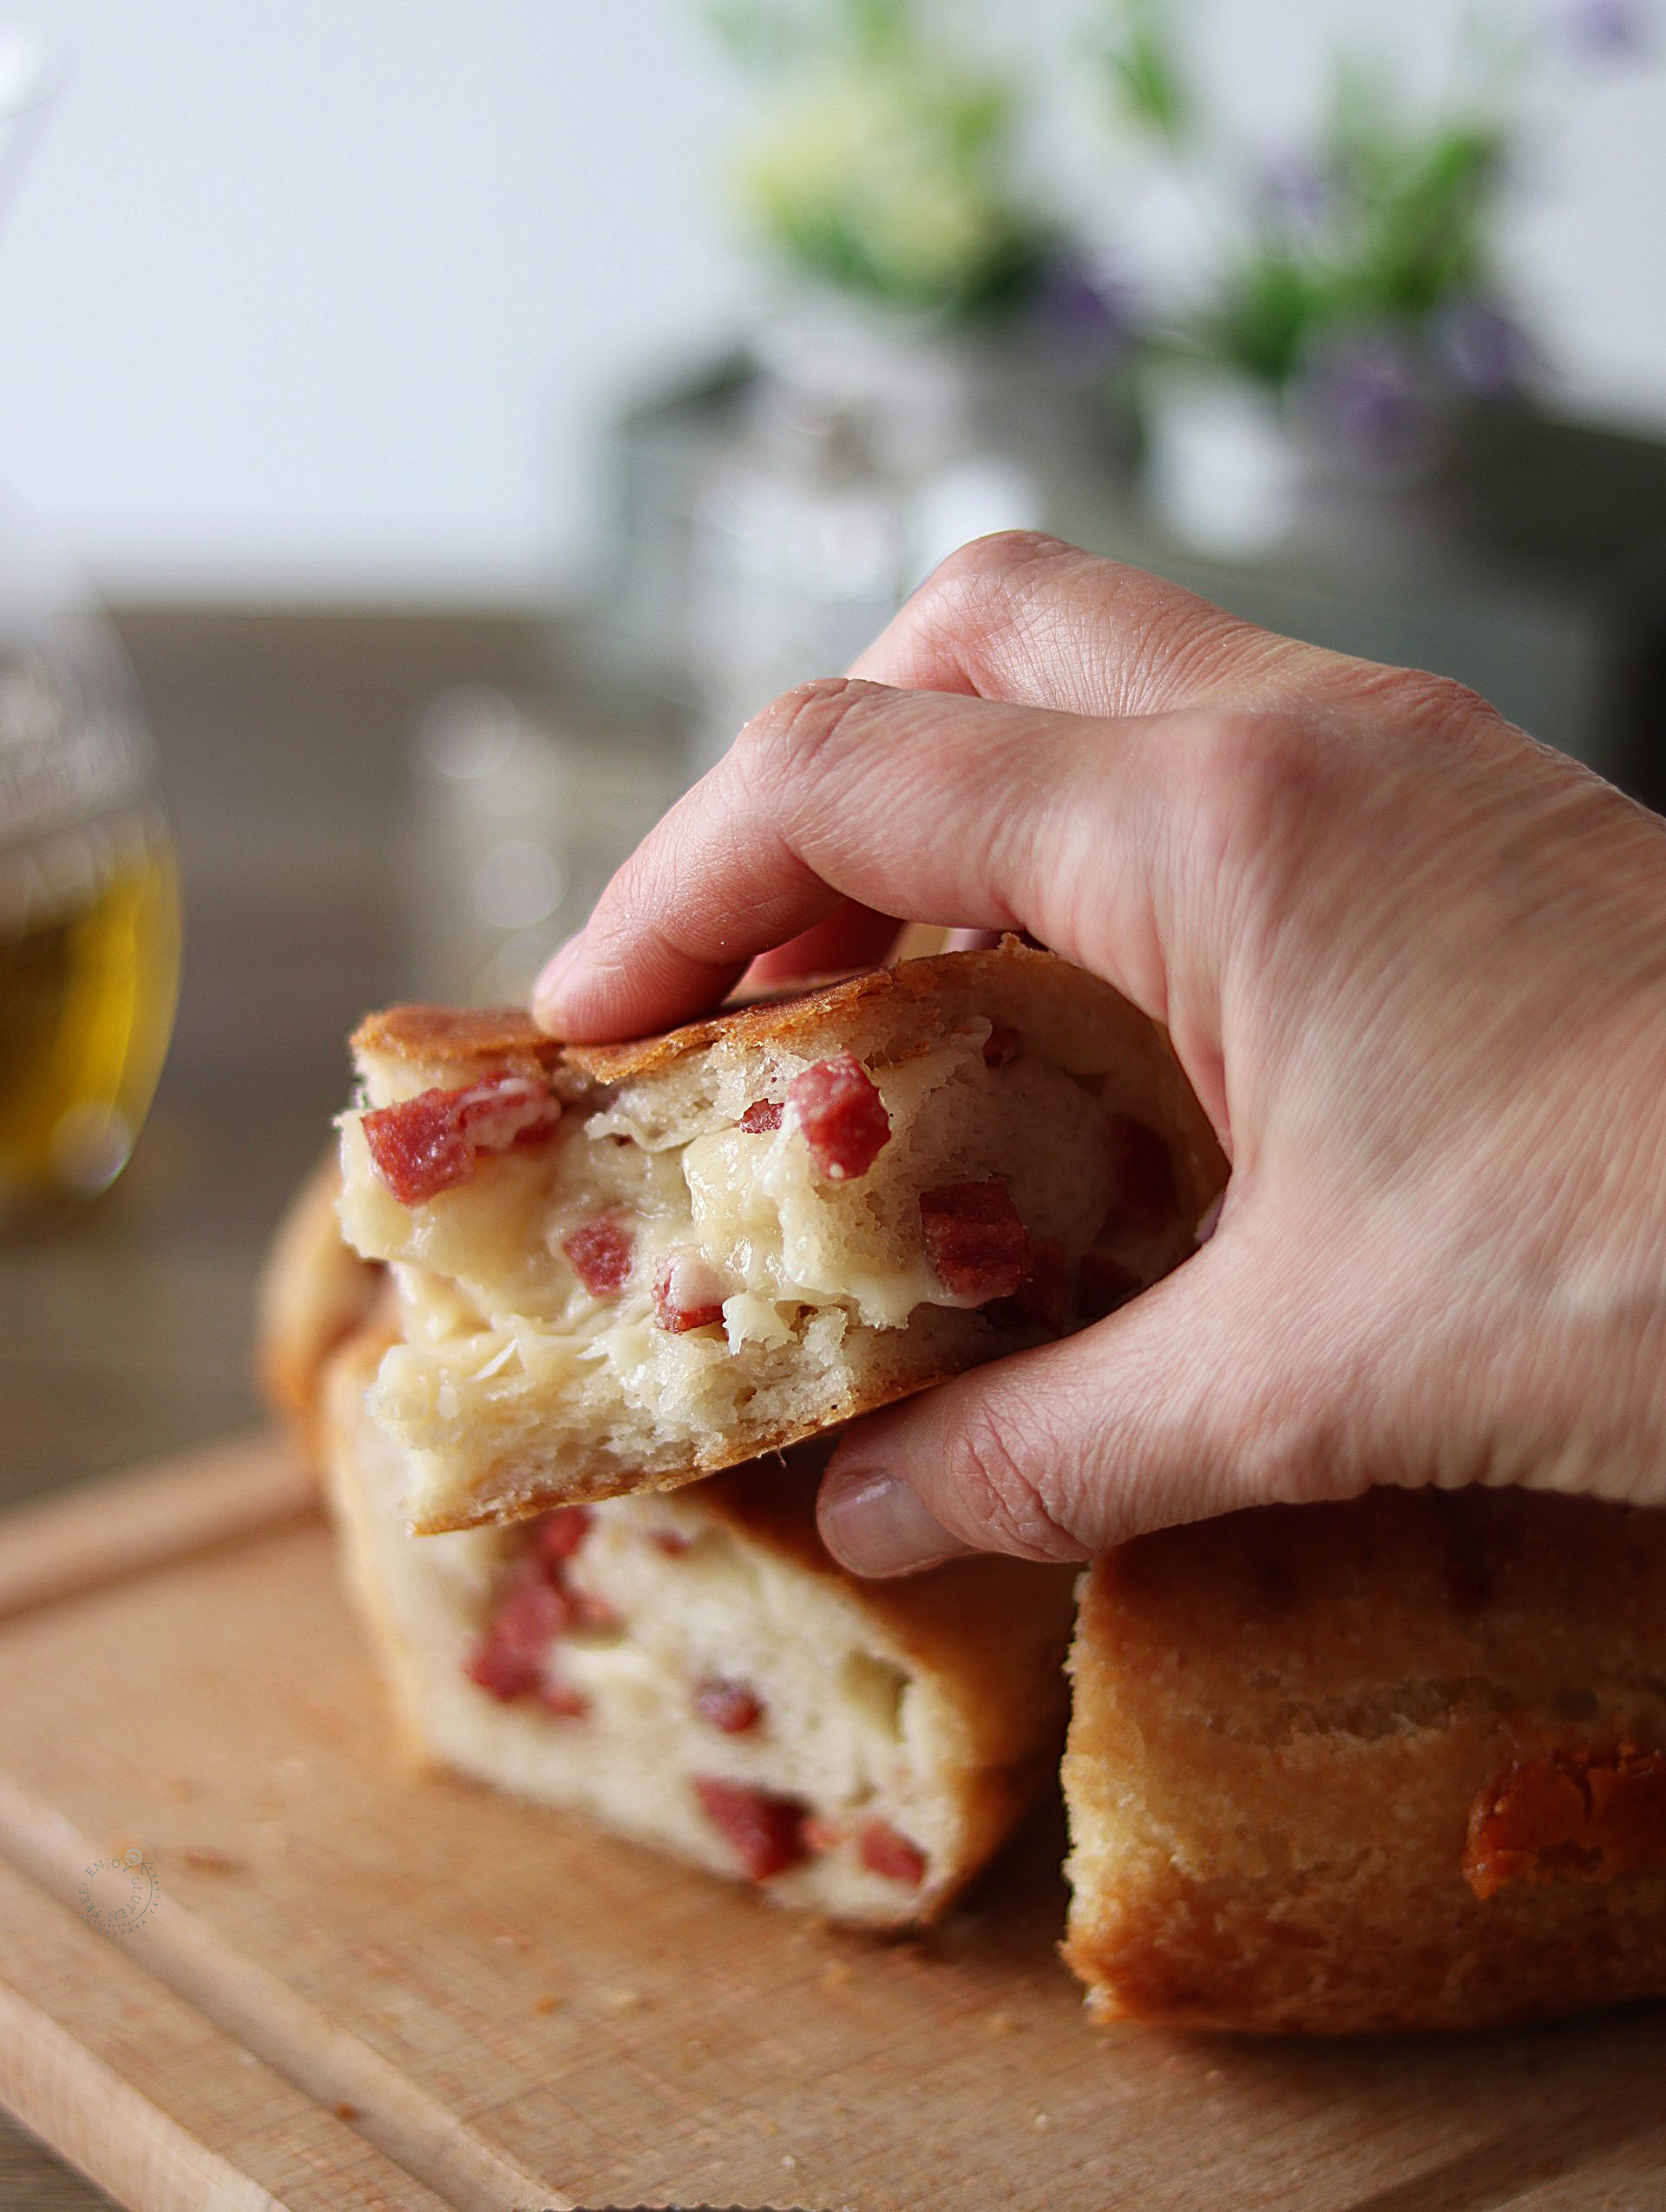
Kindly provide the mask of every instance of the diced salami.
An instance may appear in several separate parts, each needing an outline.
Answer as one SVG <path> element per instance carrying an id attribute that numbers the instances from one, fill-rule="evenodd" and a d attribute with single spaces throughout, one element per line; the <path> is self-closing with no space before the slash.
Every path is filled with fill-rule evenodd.
<path id="1" fill-rule="evenodd" d="M 532 1550 L 547 1570 L 560 1567 L 577 1551 L 588 1531 L 592 1518 L 590 1508 L 581 1505 L 567 1505 L 549 1510 L 533 1523 Z"/>
<path id="2" fill-rule="evenodd" d="M 548 1579 L 541 1561 L 529 1553 L 521 1560 L 506 1591 L 495 1607 L 483 1634 L 464 1664 L 469 1678 L 502 1700 L 510 1701 L 541 1686 L 550 1646 L 567 1629 L 571 1610 L 564 1592 Z"/>
<path id="3" fill-rule="evenodd" d="M 616 1293 L 630 1276 L 633 1252 L 634 1238 L 613 1214 L 603 1214 L 586 1222 L 562 1240 L 562 1251 L 585 1288 L 596 1297 Z"/>
<path id="4" fill-rule="evenodd" d="M 889 1823 L 876 1817 L 866 1822 L 858 1835 L 858 1855 L 865 1868 L 881 1877 L 916 1888 L 923 1878 L 928 1862 L 923 1853 Z"/>
<path id="5" fill-rule="evenodd" d="M 818 1172 L 830 1181 L 857 1179 L 868 1172 L 890 1137 L 889 1116 L 876 1086 L 856 1057 L 847 1051 L 803 1070 L 788 1086 L 787 1101 L 792 1125 L 803 1135 Z"/>
<path id="6" fill-rule="evenodd" d="M 430 1090 L 360 1116 L 374 1170 L 393 1194 L 407 1206 L 423 1202 L 471 1179 L 480 1152 L 498 1152 L 544 1140 L 559 1123 L 561 1108 L 547 1086 L 535 1078 L 506 1076 L 462 1089 Z"/>
<path id="7" fill-rule="evenodd" d="M 620 1613 L 607 1600 L 594 1592 L 567 1588 L 567 1594 L 569 1608 L 569 1623 L 572 1632 L 598 1633 L 615 1632 L 622 1626 Z"/>
<path id="8" fill-rule="evenodd" d="M 976 1303 L 1013 1296 L 1026 1281 L 1032 1266 L 1032 1241 L 1003 1182 L 993 1179 L 942 1187 L 922 1194 L 920 1203 L 922 1234 L 928 1259 L 941 1284 L 954 1296 Z"/>
<path id="9" fill-rule="evenodd" d="M 657 1325 L 676 1334 L 721 1322 L 723 1302 L 731 1287 L 698 1250 L 685 1247 L 672 1250 L 660 1263 L 653 1293 Z"/>
<path id="10" fill-rule="evenodd" d="M 745 1684 L 722 1678 L 709 1678 L 697 1685 L 692 1700 L 695 1711 L 701 1719 L 725 1734 L 743 1734 L 755 1728 L 763 1717 L 764 1706 L 758 1696 Z"/>
<path id="11" fill-rule="evenodd" d="M 565 1684 L 553 1682 L 545 1684 L 539 1692 L 539 1702 L 548 1711 L 563 1719 L 580 1720 L 588 1717 L 589 1700 L 583 1693 Z"/>
<path id="12" fill-rule="evenodd" d="M 1138 1228 L 1155 1231 L 1171 1224 L 1178 1210 L 1178 1195 L 1172 1158 L 1162 1137 L 1148 1126 L 1128 1116 L 1107 1116 L 1106 1139 L 1111 1175 L 1111 1207 L 1113 1214 Z"/>
<path id="13" fill-rule="evenodd" d="M 474 1152 L 463 1135 L 455 1110 L 457 1093 L 435 1089 L 390 1106 L 367 1112 L 360 1117 L 374 1170 L 396 1197 L 407 1205 L 414 1205 L 467 1181 L 473 1173 Z"/>
<path id="14" fill-rule="evenodd" d="M 803 1834 L 806 1808 L 799 1800 L 771 1793 L 753 1785 L 718 1778 L 696 1777 L 693 1787 L 704 1813 L 723 1836 L 744 1871 L 753 1882 L 763 1882 L 803 1862 L 809 1854 Z"/>
<path id="15" fill-rule="evenodd" d="M 766 1133 L 778 1129 L 782 1125 L 784 1116 L 783 1103 L 761 1097 L 749 1105 L 740 1117 L 737 1125 L 741 1130 L 750 1134 Z"/>

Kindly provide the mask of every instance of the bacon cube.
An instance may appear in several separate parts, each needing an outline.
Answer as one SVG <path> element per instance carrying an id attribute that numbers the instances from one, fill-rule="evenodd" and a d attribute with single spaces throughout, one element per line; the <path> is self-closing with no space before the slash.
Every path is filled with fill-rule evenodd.
<path id="1" fill-rule="evenodd" d="M 366 1112 L 360 1117 L 375 1173 L 402 1203 L 415 1206 L 470 1180 L 480 1152 L 499 1152 L 540 1142 L 553 1133 L 561 1117 L 561 1105 L 543 1083 L 533 1077 L 502 1076 L 460 1090 L 433 1089 L 394 1104 Z"/>
<path id="2" fill-rule="evenodd" d="M 803 1135 L 818 1172 L 831 1182 L 856 1179 L 867 1173 L 890 1137 L 890 1119 L 876 1085 L 856 1057 L 847 1050 L 804 1070 L 788 1085 L 787 1103 L 793 1126 Z"/>
<path id="3" fill-rule="evenodd" d="M 740 1117 L 737 1126 L 743 1131 L 750 1134 L 766 1133 L 778 1129 L 782 1125 L 784 1116 L 783 1103 L 761 1097 L 749 1105 Z"/>
<path id="4" fill-rule="evenodd" d="M 1162 1137 L 1148 1126 L 1125 1114 L 1107 1116 L 1106 1140 L 1111 1174 L 1112 1213 L 1140 1229 L 1157 1230 L 1171 1225 L 1178 1210 L 1179 1200 L 1172 1158 Z"/>
<path id="5" fill-rule="evenodd" d="M 564 1592 L 547 1578 L 541 1561 L 530 1553 L 521 1560 L 506 1591 L 494 1608 L 482 1636 L 465 1662 L 464 1671 L 471 1680 L 504 1702 L 510 1701 L 541 1687 L 551 1646 L 569 1625 L 570 1606 Z"/>
<path id="6" fill-rule="evenodd" d="M 810 1855 L 803 1832 L 807 1808 L 799 1800 L 771 1793 L 750 1784 L 718 1778 L 696 1777 L 693 1787 L 704 1813 L 723 1836 L 745 1873 L 755 1882 L 763 1882 L 803 1862 Z"/>
<path id="7" fill-rule="evenodd" d="M 923 1852 L 890 1824 L 876 1817 L 866 1821 L 858 1836 L 857 1853 L 865 1868 L 881 1877 L 916 1888 L 922 1880 L 928 1865 Z"/>
<path id="8" fill-rule="evenodd" d="M 588 1531 L 592 1518 L 591 1508 L 580 1504 L 558 1507 L 539 1517 L 533 1524 L 531 1548 L 553 1580 L 560 1580 L 560 1570 L 580 1547 Z"/>
<path id="9" fill-rule="evenodd" d="M 617 1293 L 630 1276 L 635 1240 L 613 1214 L 603 1214 L 586 1222 L 563 1240 L 561 1250 L 586 1289 L 596 1297 Z"/>
<path id="10" fill-rule="evenodd" d="M 539 1703 L 557 1718 L 578 1721 L 588 1717 L 589 1701 L 585 1695 L 569 1685 L 559 1683 L 546 1683 L 539 1692 Z"/>
<path id="11" fill-rule="evenodd" d="M 940 1282 L 953 1296 L 979 1304 L 1015 1294 L 1031 1273 L 1033 1242 L 1003 1183 L 994 1178 L 944 1187 L 922 1194 L 919 1201 L 926 1254 Z"/>
<path id="12" fill-rule="evenodd" d="M 744 1734 L 756 1727 L 764 1713 L 764 1703 L 748 1685 L 733 1680 L 713 1677 L 697 1685 L 692 1700 L 695 1711 L 703 1721 L 726 1734 Z"/>
<path id="13" fill-rule="evenodd" d="M 656 1325 L 673 1333 L 681 1333 L 722 1321 L 724 1300 L 731 1287 L 698 1250 L 685 1247 L 674 1249 L 662 1260 L 655 1279 L 653 1296 Z"/>

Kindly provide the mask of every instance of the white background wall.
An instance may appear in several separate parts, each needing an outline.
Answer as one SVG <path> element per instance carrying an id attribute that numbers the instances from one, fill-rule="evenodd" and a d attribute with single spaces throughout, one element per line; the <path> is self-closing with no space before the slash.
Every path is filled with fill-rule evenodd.
<path id="1" fill-rule="evenodd" d="M 22 0 L 16 10 L 69 51 L 73 71 L 0 231 L 0 480 L 72 545 L 106 587 L 133 595 L 530 592 L 582 565 L 597 426 L 631 389 L 731 330 L 749 294 L 745 261 L 726 240 L 712 178 L 735 93 L 685 0 Z M 1529 207 L 1512 248 L 1572 398 L 1599 413 L 1666 424 L 1666 71 L 1650 62 L 1594 91 L 1533 163 Z M 1386 36 L 1375 0 L 1218 0 L 1247 113 L 1276 113 L 1320 23 L 1348 19 Z M 1413 43 L 1459 0 L 1399 0 L 1393 36 Z"/>

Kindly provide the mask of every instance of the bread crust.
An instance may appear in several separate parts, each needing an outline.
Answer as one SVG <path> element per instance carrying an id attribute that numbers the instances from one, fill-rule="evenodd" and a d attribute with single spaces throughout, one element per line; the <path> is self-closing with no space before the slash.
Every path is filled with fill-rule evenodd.
<path id="1" fill-rule="evenodd" d="M 377 1105 L 431 1088 L 461 1089 L 497 1075 L 538 1075 L 572 1106 L 606 1109 L 621 1096 L 653 1102 L 662 1077 L 699 1086 L 706 1074 L 686 1064 L 705 1053 L 727 1081 L 758 1058 L 760 1082 L 779 1050 L 812 1058 L 848 1049 L 895 1068 L 931 1050 L 968 1015 L 1013 1030 L 1039 1063 L 1084 1083 L 1092 1099 L 1112 1079 L 1127 1111 L 1160 1132 L 1174 1174 L 1175 1236 L 1151 1272 L 1177 1264 L 1227 1173 L 1219 1144 L 1162 1031 L 1108 985 L 1071 963 L 1009 938 L 993 951 L 931 955 L 757 1004 L 730 1008 L 659 1037 L 610 1045 L 566 1045 L 544 1037 L 524 1012 L 410 1005 L 369 1016 L 352 1038 L 356 1060 Z M 524 1418 L 500 1439 L 476 1428 L 467 1455 L 453 1452 L 443 1425 L 454 1417 L 423 1407 L 406 1438 L 420 1443 L 434 1463 L 416 1503 L 416 1526 L 425 1534 L 452 1531 L 537 1512 L 558 1498 L 593 1502 L 647 1485 L 668 1489 L 798 1444 L 997 1356 L 1049 1340 L 1054 1330 L 1032 1314 L 926 1302 L 898 1326 L 851 1331 L 849 1357 L 812 1392 L 795 1386 L 817 1371 L 787 1353 L 732 1410 L 683 1434 L 657 1419 L 655 1438 L 632 1437 L 625 1454 L 602 1417 L 589 1425 Z M 1045 1123 L 1021 1147 L 1030 1157 L 1046 1150 Z M 403 1227 L 374 1247 L 400 1259 Z"/>
<path id="2" fill-rule="evenodd" d="M 1264 2032 L 1346 2032 L 1475 2027 L 1544 2019 L 1666 1993 L 1666 1802 L 1656 1756 L 1666 1749 L 1666 1513 L 1519 1492 L 1379 1493 L 1344 1504 L 1264 1509 L 1139 1540 L 1096 1564 L 1086 1579 L 1072 1666 L 1075 1701 L 1064 1776 L 1072 1835 L 1068 1962 L 1086 1985 L 1093 2018 Z M 1571 1783 L 1596 1768 L 1599 1789 L 1631 1791 L 1624 1851 L 1580 1849 L 1580 1828 L 1545 1829 L 1545 1849 L 1478 1859 L 1474 1832 L 1518 1777 L 1557 1782 L 1562 1814 Z"/>
<path id="3" fill-rule="evenodd" d="M 338 1211 L 342 1179 L 338 1152 L 332 1145 L 299 1184 L 273 1235 L 257 1286 L 254 1359 L 257 1380 L 267 1404 L 296 1434 L 310 1464 L 317 1462 L 316 1410 L 322 1373 L 332 1352 L 365 1322 L 384 1290 L 385 1269 L 359 1258 L 342 1240 Z"/>

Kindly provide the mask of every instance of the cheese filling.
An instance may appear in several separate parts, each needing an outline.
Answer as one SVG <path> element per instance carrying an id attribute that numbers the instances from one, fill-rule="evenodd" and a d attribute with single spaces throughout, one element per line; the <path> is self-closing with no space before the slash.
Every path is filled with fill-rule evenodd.
<path id="1" fill-rule="evenodd" d="M 468 1450 L 482 1463 L 521 1448 L 537 1410 L 561 1403 L 563 1421 L 623 1440 L 619 1408 L 662 1426 L 732 1422 L 757 1391 L 812 1371 L 833 1394 L 853 1374 L 857 1345 L 934 1309 L 974 1309 L 1015 1289 L 1019 1274 L 978 1267 L 988 1238 L 1007 1234 L 1072 1281 L 1088 1251 L 1106 1252 L 1114 1175 L 1105 1136 L 1114 1079 L 1073 1075 L 1021 1049 L 987 1055 L 992 1024 L 978 1018 L 958 1024 L 928 1048 L 865 1067 L 889 1127 L 870 1165 L 833 1180 L 794 1112 L 794 1080 L 828 1063 L 775 1054 L 762 1100 L 758 1061 L 714 1051 L 677 1080 L 628 1085 L 587 1112 L 569 1107 L 551 1137 L 527 1149 L 482 1155 L 469 1181 L 416 1204 L 403 1203 L 377 1175 L 357 1111 L 342 1116 L 343 1232 L 362 1255 L 390 1263 L 402 1306 L 403 1340 L 385 1355 L 375 1408 L 390 1431 L 419 1451 Z M 941 1234 L 963 1240 L 948 1266 L 930 1240 L 922 1200 L 954 1200 L 984 1184 L 1011 1219 L 989 1224 L 977 1207 L 949 1209 Z M 1147 1281 L 1182 1255 L 1172 1218 L 1155 1237 L 1138 1232 L 1123 1259 Z M 399 1071 L 408 1097 L 424 1089 L 422 1075 Z"/>

